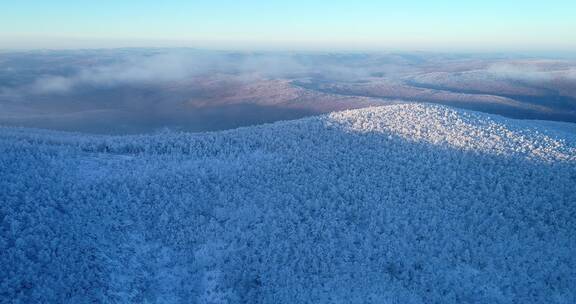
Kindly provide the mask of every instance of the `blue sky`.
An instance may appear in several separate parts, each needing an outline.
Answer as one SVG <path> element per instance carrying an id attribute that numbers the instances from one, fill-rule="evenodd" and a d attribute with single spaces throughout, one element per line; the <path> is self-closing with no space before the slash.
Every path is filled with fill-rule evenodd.
<path id="1" fill-rule="evenodd" d="M 289 1 L 227 0 L 197 1 L 173 0 L 164 1 L 134 0 L 0 0 L 0 48 L 56 48 L 146 46 L 189 46 L 213 48 L 243 48 L 318 49 L 471 50 L 543 50 L 576 51 L 576 1 L 553 0 L 545 1 L 492 0 L 476 1 L 426 1 L 422 0 L 386 1 L 293 0 Z"/>

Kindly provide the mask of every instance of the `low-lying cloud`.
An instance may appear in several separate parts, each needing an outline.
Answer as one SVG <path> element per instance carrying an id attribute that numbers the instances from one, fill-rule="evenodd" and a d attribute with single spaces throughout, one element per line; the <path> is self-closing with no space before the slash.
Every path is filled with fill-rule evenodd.
<path id="1" fill-rule="evenodd" d="M 75 85 L 77 81 L 75 78 L 70 78 L 59 76 L 43 76 L 35 81 L 35 82 L 32 86 L 32 91 L 36 93 L 60 93 L 67 92 L 72 89 Z"/>
<path id="2" fill-rule="evenodd" d="M 532 81 L 550 81 L 556 79 L 565 79 L 576 80 L 576 67 L 567 67 L 557 68 L 551 65 L 525 64 L 498 63 L 489 66 L 485 71 L 492 76 L 504 79 Z"/>
<path id="3" fill-rule="evenodd" d="M 212 75 L 220 73 L 233 75 L 241 79 L 249 80 L 253 77 L 280 78 L 315 76 L 333 80 L 343 81 L 356 80 L 368 77 L 375 73 L 399 71 L 406 68 L 393 64 L 386 64 L 378 66 L 353 63 L 339 62 L 332 59 L 324 61 L 324 57 L 317 55 L 311 60 L 307 57 L 300 57 L 294 54 L 242 53 L 207 53 L 168 52 L 149 56 L 145 55 L 137 55 L 113 64 L 101 65 L 87 68 L 83 67 L 79 68 L 77 72 L 69 76 L 55 75 L 41 75 L 29 86 L 23 89 L 35 93 L 64 93 L 83 85 L 96 86 L 113 86 L 126 84 L 149 83 L 158 83 L 182 80 L 206 74 Z"/>
<path id="4" fill-rule="evenodd" d="M 89 68 L 82 68 L 75 74 L 71 76 L 49 75 L 38 78 L 32 85 L 32 91 L 39 93 L 60 93 L 69 91 L 78 86 L 84 85 L 97 86 L 112 86 L 125 84 L 144 83 L 156 83 L 181 80 L 204 73 L 219 67 L 220 63 L 219 59 L 213 56 L 187 56 L 183 54 L 171 53 L 151 56 L 138 56 L 120 63 L 93 67 Z"/>

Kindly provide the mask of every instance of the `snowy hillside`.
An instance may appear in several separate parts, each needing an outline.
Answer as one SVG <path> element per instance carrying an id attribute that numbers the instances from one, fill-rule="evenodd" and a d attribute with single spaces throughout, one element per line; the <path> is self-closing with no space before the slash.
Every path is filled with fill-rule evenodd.
<path id="1" fill-rule="evenodd" d="M 542 124 L 424 104 L 401 104 L 341 112 L 292 121 L 205 134 L 169 133 L 141 136 L 98 136 L 0 127 L 0 303 L 22 303 L 576 303 L 576 135 L 568 124 Z"/>

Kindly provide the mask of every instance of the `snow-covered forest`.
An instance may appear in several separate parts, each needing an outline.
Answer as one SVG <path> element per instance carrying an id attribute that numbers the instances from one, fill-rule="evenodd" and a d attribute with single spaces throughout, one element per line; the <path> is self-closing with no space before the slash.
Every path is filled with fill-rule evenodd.
<path id="1" fill-rule="evenodd" d="M 340 112 L 297 120 L 212 133 L 191 134 L 168 131 L 151 135 L 110 136 L 0 127 L 0 303 L 576 303 L 576 131 L 570 124 L 514 120 L 491 115 L 426 104 L 401 104 Z"/>

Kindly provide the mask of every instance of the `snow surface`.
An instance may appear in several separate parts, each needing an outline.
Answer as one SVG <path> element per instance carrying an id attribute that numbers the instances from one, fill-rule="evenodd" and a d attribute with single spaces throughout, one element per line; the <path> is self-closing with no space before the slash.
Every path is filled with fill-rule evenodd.
<path id="1" fill-rule="evenodd" d="M 0 127 L 0 303 L 20 303 L 576 303 L 576 135 L 562 128 L 445 107 L 419 104 L 403 104 L 334 113 L 323 116 L 214 133 L 192 134 L 166 132 L 152 135 L 130 136 L 100 136 Z"/>

